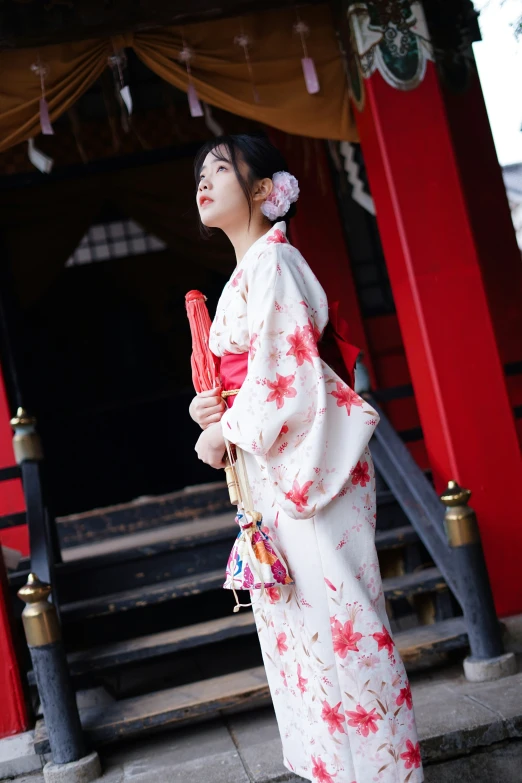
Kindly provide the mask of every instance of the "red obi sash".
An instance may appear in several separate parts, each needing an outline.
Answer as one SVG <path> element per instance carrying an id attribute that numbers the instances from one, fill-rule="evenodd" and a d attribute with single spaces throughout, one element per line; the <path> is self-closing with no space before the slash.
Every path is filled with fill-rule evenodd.
<path id="1" fill-rule="evenodd" d="M 223 391 L 236 390 L 240 389 L 247 375 L 248 361 L 248 352 L 245 352 L 237 354 L 229 353 L 222 356 L 220 362 L 220 371 L 221 383 Z M 228 408 L 232 407 L 235 398 L 235 394 L 225 397 Z"/>

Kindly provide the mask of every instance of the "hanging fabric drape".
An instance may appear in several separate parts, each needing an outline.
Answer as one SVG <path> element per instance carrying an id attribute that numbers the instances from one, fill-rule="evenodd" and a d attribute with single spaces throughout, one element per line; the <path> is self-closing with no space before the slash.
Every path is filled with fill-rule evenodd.
<path id="1" fill-rule="evenodd" d="M 64 113 L 99 77 L 107 65 L 109 55 L 120 48 L 133 48 L 139 58 L 162 79 L 185 92 L 188 88 L 188 71 L 178 57 L 185 41 L 194 54 L 191 64 L 191 77 L 199 98 L 214 106 L 290 133 L 342 140 L 356 140 L 357 136 L 349 104 L 348 87 L 329 7 L 320 5 L 300 10 L 310 29 L 308 47 L 314 59 L 321 88 L 319 93 L 312 95 L 307 91 L 302 72 L 302 47 L 300 39 L 293 31 L 296 11 L 288 9 L 263 12 L 240 18 L 214 20 L 188 25 L 122 35 L 108 40 L 96 39 L 22 50 L 0 52 L 0 71 L 10 77 L 2 79 L 0 91 L 0 152 L 40 133 L 40 111 L 41 83 L 30 68 L 39 58 L 47 67 L 45 87 L 51 123 Z M 251 43 L 249 50 L 252 71 L 246 67 L 244 53 L 234 40 L 242 30 L 247 34 Z M 255 101 L 252 88 L 252 74 L 260 101 Z"/>
<path id="2" fill-rule="evenodd" d="M 40 102 L 42 91 L 40 78 L 31 68 L 39 59 L 47 68 L 45 83 L 47 100 L 51 122 L 55 120 L 72 106 L 100 76 L 107 65 L 109 46 L 107 41 L 87 40 L 68 44 L 53 45 L 40 48 L 0 52 L 0 71 L 3 75 L 0 88 L 0 151 L 7 149 L 40 133 Z"/>

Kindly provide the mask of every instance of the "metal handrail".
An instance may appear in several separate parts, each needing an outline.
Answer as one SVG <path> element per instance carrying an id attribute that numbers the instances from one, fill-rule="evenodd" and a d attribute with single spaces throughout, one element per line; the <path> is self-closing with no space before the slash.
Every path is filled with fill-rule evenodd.
<path id="1" fill-rule="evenodd" d="M 444 533 L 443 523 L 445 508 L 432 486 L 411 455 L 408 449 L 370 392 L 361 394 L 379 414 L 380 422 L 374 433 L 370 446 L 374 463 L 435 563 L 457 599 L 461 604 L 459 585 L 452 568 L 453 552 Z"/>
<path id="2" fill-rule="evenodd" d="M 471 679 L 493 678 L 491 672 L 484 674 L 479 665 L 484 662 L 495 670 L 495 677 L 508 675 L 514 672 L 516 665 L 514 657 L 511 653 L 504 654 L 501 626 L 498 621 L 475 513 L 467 504 L 472 492 L 461 488 L 455 481 L 451 481 L 441 499 L 413 458 L 407 448 L 370 392 L 361 391 L 362 395 L 381 416 L 371 442 L 371 452 L 375 465 L 392 492 L 461 606 L 466 623 L 471 653 L 464 666 L 466 673 Z"/>

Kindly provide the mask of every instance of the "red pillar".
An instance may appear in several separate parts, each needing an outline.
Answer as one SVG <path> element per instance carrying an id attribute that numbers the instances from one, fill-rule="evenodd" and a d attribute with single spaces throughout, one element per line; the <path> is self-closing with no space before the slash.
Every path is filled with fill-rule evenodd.
<path id="1" fill-rule="evenodd" d="M 10 599 L 3 560 L 0 556 L 0 692 L 1 696 L 0 705 L 0 738 L 20 733 L 28 728 L 28 717 L 13 637 L 10 619 Z"/>
<path id="2" fill-rule="evenodd" d="M 28 719 L 19 666 L 14 643 L 11 621 L 11 602 L 4 563 L 0 551 L 0 734 L 0 738 L 18 733 L 28 728 Z M 12 445 L 12 431 L 9 423 L 10 418 L 3 380 L 0 373 L 0 475 L 2 469 L 11 468 L 15 463 Z M 23 494 L 20 478 L 10 478 L 0 482 L 0 519 L 25 510 Z M 26 547 L 27 530 L 25 526 L 0 530 L 0 542 L 18 548 Z"/>
<path id="3" fill-rule="evenodd" d="M 472 505 L 476 509 L 497 607 L 500 616 L 522 611 L 522 585 L 519 560 L 522 549 L 522 465 L 512 406 L 504 374 L 500 346 L 507 332 L 522 337 L 522 267 L 511 224 L 498 164 L 493 165 L 494 150 L 476 79 L 466 95 L 452 101 L 445 96 L 433 63 L 428 61 L 426 70 L 412 89 L 398 89 L 382 77 L 379 67 L 363 81 L 364 96 L 355 112 L 377 217 L 430 463 L 439 492 L 450 478 L 473 490 Z M 478 137 L 482 151 L 471 163 L 465 145 L 472 150 Z"/>

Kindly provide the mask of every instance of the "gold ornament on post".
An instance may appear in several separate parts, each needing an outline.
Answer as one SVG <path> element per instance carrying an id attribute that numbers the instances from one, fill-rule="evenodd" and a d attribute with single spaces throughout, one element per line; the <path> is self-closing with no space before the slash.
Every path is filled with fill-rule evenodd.
<path id="1" fill-rule="evenodd" d="M 13 447 L 16 461 L 18 465 L 27 460 L 39 461 L 43 459 L 43 452 L 40 438 L 36 430 L 36 419 L 28 414 L 24 407 L 19 407 L 16 416 L 11 419 L 10 423 L 15 432 L 13 440 Z"/>
<path id="2" fill-rule="evenodd" d="M 452 547 L 459 547 L 478 542 L 480 537 L 475 512 L 468 504 L 471 494 L 471 490 L 462 488 L 456 481 L 449 481 L 447 489 L 440 497 L 446 508 L 444 519 L 444 526 L 447 538 Z"/>
<path id="3" fill-rule="evenodd" d="M 25 602 L 26 606 L 22 614 L 24 630 L 29 647 L 39 647 L 53 643 L 61 639 L 61 631 L 58 621 L 55 607 L 48 600 L 51 593 L 51 586 L 40 581 L 36 574 L 30 572 L 26 585 L 18 591 L 19 598 Z"/>

